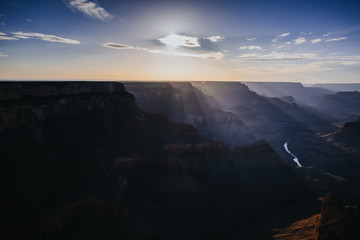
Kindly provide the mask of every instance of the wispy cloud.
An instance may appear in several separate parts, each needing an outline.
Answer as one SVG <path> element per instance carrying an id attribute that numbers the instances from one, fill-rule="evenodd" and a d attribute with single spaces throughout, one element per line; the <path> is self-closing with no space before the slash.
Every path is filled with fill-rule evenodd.
<path id="1" fill-rule="evenodd" d="M 105 43 L 103 44 L 102 45 L 102 46 L 110 48 L 119 49 L 135 49 L 132 47 L 127 45 L 114 43 Z"/>
<path id="2" fill-rule="evenodd" d="M 321 38 L 317 38 L 310 41 L 314 44 L 319 43 L 323 40 Z"/>
<path id="3" fill-rule="evenodd" d="M 106 11 L 106 10 L 95 3 L 87 0 L 70 0 L 69 3 L 70 8 L 74 9 L 92 18 L 98 19 L 103 21 L 112 19 L 113 17 L 111 14 Z"/>
<path id="4" fill-rule="evenodd" d="M 5 36 L 0 36 L 0 40 L 20 40 L 18 39 L 13 37 Z"/>
<path id="5" fill-rule="evenodd" d="M 112 43 L 104 43 L 103 46 L 106 47 L 121 50 L 126 50 L 126 49 L 130 50 L 134 50 L 143 51 L 156 54 L 160 54 L 173 56 L 190 57 L 199 58 L 209 60 L 219 60 L 223 58 L 224 54 L 221 52 L 214 52 L 194 53 L 190 53 L 178 51 L 172 51 L 156 49 L 152 49 L 135 47 L 129 46 L 124 44 Z"/>
<path id="6" fill-rule="evenodd" d="M 209 37 L 203 38 L 209 40 L 212 42 L 217 42 L 221 41 L 225 39 L 225 37 L 221 36 L 213 36 Z"/>
<path id="7" fill-rule="evenodd" d="M 209 60 L 219 60 L 223 58 L 224 56 L 225 55 L 221 52 L 211 52 L 201 53 L 197 54 L 189 53 L 174 51 L 155 50 L 154 50 L 148 50 L 148 52 L 153 53 L 168 55 L 174 56 L 191 57 L 199 58 Z"/>
<path id="8" fill-rule="evenodd" d="M 326 42 L 331 42 L 344 40 L 348 39 L 345 37 L 340 37 L 336 38 L 331 38 L 324 41 Z"/>
<path id="9" fill-rule="evenodd" d="M 290 32 L 286 33 L 284 33 L 277 36 L 273 39 L 272 38 L 272 42 L 276 43 L 278 40 L 284 37 L 286 37 L 290 35 Z"/>
<path id="10" fill-rule="evenodd" d="M 340 63 L 343 65 L 350 66 L 356 66 L 360 65 L 360 61 L 345 61 Z"/>
<path id="11" fill-rule="evenodd" d="M 360 55 L 355 55 L 351 56 L 334 56 L 323 58 L 326 59 L 341 60 L 355 60 L 360 61 Z"/>
<path id="12" fill-rule="evenodd" d="M 192 47 L 190 48 L 197 47 L 201 47 L 201 46 L 197 37 L 193 37 L 175 34 L 171 34 L 163 38 L 158 39 L 158 41 L 168 46 L 173 47 L 180 47 L 178 46 L 187 47 Z"/>
<path id="13" fill-rule="evenodd" d="M 0 40 L 19 40 L 16 38 L 7 36 L 7 34 L 2 32 L 0 32 Z"/>
<path id="14" fill-rule="evenodd" d="M 299 37 L 293 41 L 295 42 L 293 43 L 297 44 L 301 44 L 306 42 L 306 38 L 302 37 Z"/>
<path id="15" fill-rule="evenodd" d="M 304 36 L 308 35 L 312 35 L 312 32 L 300 32 L 299 35 L 303 35 Z"/>
<path id="16" fill-rule="evenodd" d="M 322 35 L 322 36 L 327 37 L 333 34 L 332 32 L 328 32 L 328 33 Z"/>
<path id="17" fill-rule="evenodd" d="M 71 44 L 80 44 L 80 41 L 61 37 L 53 35 L 44 34 L 40 33 L 32 33 L 16 32 L 12 32 L 15 38 L 30 39 L 37 39 L 45 41 L 62 43 Z"/>
<path id="18" fill-rule="evenodd" d="M 360 56 L 356 55 L 352 56 L 330 56 L 320 57 L 315 54 L 311 53 L 292 53 L 276 52 L 272 52 L 268 54 L 254 54 L 256 53 L 249 54 L 245 54 L 239 55 L 237 61 L 248 61 L 275 60 L 273 61 L 280 60 L 278 61 L 285 60 L 323 60 L 330 61 L 328 60 L 335 61 L 359 61 L 360 63 Z"/>
<path id="19" fill-rule="evenodd" d="M 233 59 L 232 61 L 238 61 L 251 62 L 260 61 L 258 62 L 265 61 L 295 61 L 313 59 L 317 58 L 316 54 L 308 53 L 292 53 L 274 52 L 274 51 L 268 54 L 247 54 L 239 55 L 237 59 Z"/>
<path id="20" fill-rule="evenodd" d="M 264 50 L 261 46 L 251 45 L 249 46 L 243 46 L 239 47 L 239 49 L 244 50 Z"/>
<path id="21" fill-rule="evenodd" d="M 263 73 L 267 74 L 272 73 L 283 74 L 292 73 L 296 73 L 301 72 L 299 73 L 308 72 L 321 72 L 326 71 L 333 70 L 338 66 L 332 62 L 311 62 L 313 63 L 303 64 L 283 64 L 256 66 L 249 65 L 244 67 L 240 69 L 236 69 L 237 72 L 240 72 L 246 74 L 254 74 Z"/>
<path id="22" fill-rule="evenodd" d="M 9 55 L 4 54 L 0 52 L 0 57 L 7 57 Z"/>
<path id="23" fill-rule="evenodd" d="M 246 40 L 251 41 L 255 41 L 257 39 L 254 37 L 248 37 L 250 38 L 246 38 Z"/>
<path id="24" fill-rule="evenodd" d="M 264 55 L 260 55 L 252 53 L 250 54 L 249 52 L 248 54 L 244 54 L 237 56 L 240 58 L 259 58 L 257 57 L 262 56 Z"/>

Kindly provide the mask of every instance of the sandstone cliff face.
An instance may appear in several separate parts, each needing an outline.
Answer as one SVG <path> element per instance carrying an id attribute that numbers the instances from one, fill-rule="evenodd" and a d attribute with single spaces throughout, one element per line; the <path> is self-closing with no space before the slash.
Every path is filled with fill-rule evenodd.
<path id="1" fill-rule="evenodd" d="M 125 91 L 121 83 L 7 83 L 1 86 L 2 98 L 0 112 L 2 128 L 0 135 L 0 170 L 1 204 L 4 208 L 0 217 L 1 231 L 15 239 L 31 238 L 44 239 L 120 239 L 197 239 L 202 238 L 222 239 L 231 237 L 235 228 L 259 210 L 264 214 L 292 202 L 296 202 L 299 195 L 306 195 L 306 189 L 296 184 L 298 180 L 284 164 L 281 158 L 264 141 L 252 146 L 231 151 L 219 142 L 205 139 L 190 125 L 173 123 L 163 115 L 145 113 L 137 108 L 133 96 Z M 254 192 L 244 184 L 249 183 L 259 188 Z M 257 228 L 256 219 L 252 225 Z M 277 187 L 270 187 L 273 182 Z M 254 229 L 247 229 L 249 234 Z M 35 89 L 44 89 L 39 92 Z M 17 113 L 12 115 L 7 112 Z"/>

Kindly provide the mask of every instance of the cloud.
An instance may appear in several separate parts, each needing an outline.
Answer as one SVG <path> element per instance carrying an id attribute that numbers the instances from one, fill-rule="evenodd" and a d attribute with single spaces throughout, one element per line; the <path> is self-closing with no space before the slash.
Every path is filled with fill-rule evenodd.
<path id="1" fill-rule="evenodd" d="M 17 39 L 30 39 L 30 37 L 21 35 L 17 35 L 17 37 L 16 35 Z"/>
<path id="2" fill-rule="evenodd" d="M 164 44 L 171 47 L 180 47 L 178 46 L 187 47 L 192 47 L 190 48 L 197 47 L 201 47 L 197 37 L 184 36 L 184 35 L 171 34 L 163 38 L 157 40 Z"/>
<path id="3" fill-rule="evenodd" d="M 256 58 L 260 55 L 256 54 L 243 54 L 237 57 L 244 58 Z"/>
<path id="4" fill-rule="evenodd" d="M 9 55 L 4 54 L 0 52 L 0 57 L 7 57 Z"/>
<path id="5" fill-rule="evenodd" d="M 5 36 L 1 35 L 0 38 L 0 40 L 19 40 L 19 39 L 12 37 Z"/>
<path id="6" fill-rule="evenodd" d="M 121 50 L 126 50 L 126 49 L 130 50 L 134 50 L 143 51 L 156 54 L 160 54 L 173 56 L 190 57 L 199 58 L 209 60 L 219 60 L 223 58 L 224 54 L 221 52 L 214 52 L 196 53 L 198 54 L 177 51 L 173 51 L 154 49 L 142 48 L 129 46 L 124 44 L 112 43 L 105 43 L 101 45 L 105 47 Z"/>
<path id="7" fill-rule="evenodd" d="M 290 32 L 286 33 L 284 33 L 280 35 L 277 36 L 280 38 L 285 37 L 290 35 Z"/>
<path id="8" fill-rule="evenodd" d="M 280 39 L 284 37 L 286 37 L 290 35 L 290 32 L 286 33 L 284 33 L 277 36 L 273 39 L 272 38 L 272 42 L 274 42 L 274 43 L 278 41 Z"/>
<path id="9" fill-rule="evenodd" d="M 340 63 L 343 65 L 350 66 L 360 65 L 360 61 L 345 61 Z"/>
<path id="10" fill-rule="evenodd" d="M 327 37 L 333 34 L 331 33 L 333 32 L 329 32 L 327 33 L 322 35 L 322 36 Z"/>
<path id="11" fill-rule="evenodd" d="M 111 14 L 106 11 L 106 10 L 95 3 L 87 0 L 70 0 L 69 4 L 70 8 L 75 9 L 80 12 L 92 18 L 98 19 L 103 21 L 112 19 L 113 17 Z"/>
<path id="12" fill-rule="evenodd" d="M 345 37 L 339 37 L 337 38 L 333 38 L 325 40 L 325 42 L 331 42 L 344 40 L 348 39 Z"/>
<path id="13" fill-rule="evenodd" d="M 325 59 L 329 59 L 344 60 L 356 60 L 360 61 L 360 55 L 354 55 L 352 56 L 334 56 L 323 58 Z"/>
<path id="14" fill-rule="evenodd" d="M 12 32 L 15 38 L 30 39 L 37 39 L 45 41 L 54 42 L 64 43 L 69 44 L 80 44 L 80 41 L 76 40 L 69 39 L 53 35 L 49 35 L 40 33 L 32 33 L 16 32 Z"/>
<path id="15" fill-rule="evenodd" d="M 265 50 L 260 46 L 251 45 L 249 46 L 245 46 L 239 47 L 239 49 L 244 50 Z"/>
<path id="16" fill-rule="evenodd" d="M 250 38 L 246 38 L 246 40 L 251 41 L 255 41 L 257 39 L 254 37 L 248 37 Z"/>
<path id="17" fill-rule="evenodd" d="M 102 45 L 102 46 L 110 48 L 119 49 L 135 49 L 132 47 L 127 45 L 114 43 L 105 43 L 103 44 Z"/>
<path id="18" fill-rule="evenodd" d="M 310 41 L 314 44 L 319 43 L 323 40 L 321 38 L 317 38 Z"/>
<path id="19" fill-rule="evenodd" d="M 147 50 L 147 52 L 161 54 L 175 56 L 192 57 L 210 60 L 219 60 L 223 58 L 224 57 L 223 53 L 219 52 L 210 52 L 197 54 L 189 53 L 174 51 L 155 50 Z"/>
<path id="20" fill-rule="evenodd" d="M 246 54 L 240 55 L 239 54 L 238 59 L 234 59 L 231 61 L 248 62 L 252 62 L 259 61 L 257 62 L 266 61 L 295 61 L 313 59 L 317 58 L 316 54 L 306 53 L 286 53 L 276 52 L 272 52 L 268 54 Z"/>
<path id="21" fill-rule="evenodd" d="M 225 37 L 221 36 L 210 36 L 212 37 L 203 38 L 209 40 L 212 42 L 217 42 L 221 41 L 225 39 Z"/>
<path id="22" fill-rule="evenodd" d="M 334 66 L 333 62 L 311 62 L 313 63 L 305 64 L 280 64 L 272 65 L 254 66 L 250 65 L 246 66 L 241 69 L 236 69 L 237 72 L 240 72 L 246 74 L 271 73 L 279 73 L 283 74 L 290 73 L 296 73 L 301 72 L 299 73 L 310 72 L 319 72 L 332 70 L 336 68 L 337 67 L 336 63 Z"/>
<path id="23" fill-rule="evenodd" d="M 306 38 L 302 37 L 299 37 L 293 41 L 295 42 L 293 43 L 297 44 L 301 44 L 306 42 Z"/>
<path id="24" fill-rule="evenodd" d="M 0 32 L 0 40 L 19 40 L 16 38 L 7 36 L 7 34 L 2 32 Z"/>

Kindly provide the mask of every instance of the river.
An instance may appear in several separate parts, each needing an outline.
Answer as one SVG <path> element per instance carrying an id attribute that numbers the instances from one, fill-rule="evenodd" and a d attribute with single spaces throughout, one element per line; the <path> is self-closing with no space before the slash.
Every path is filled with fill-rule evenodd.
<path id="1" fill-rule="evenodd" d="M 285 142 L 283 146 L 284 146 L 285 150 L 293 157 L 293 161 L 300 167 L 302 167 L 302 166 L 299 161 L 297 157 L 288 149 L 288 142 Z"/>

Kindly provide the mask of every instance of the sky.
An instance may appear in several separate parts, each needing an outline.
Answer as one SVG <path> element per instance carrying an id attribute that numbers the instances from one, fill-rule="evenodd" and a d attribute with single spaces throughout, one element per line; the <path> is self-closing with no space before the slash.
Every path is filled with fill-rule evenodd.
<path id="1" fill-rule="evenodd" d="M 195 1 L 150 0 L 144 1 L 134 0 L 0 0 L 0 80 L 90 80 L 189 81 L 278 81 L 310 83 L 360 83 L 360 1 L 341 0 L 313 1 L 289 0 L 285 1 L 251 0 Z"/>

